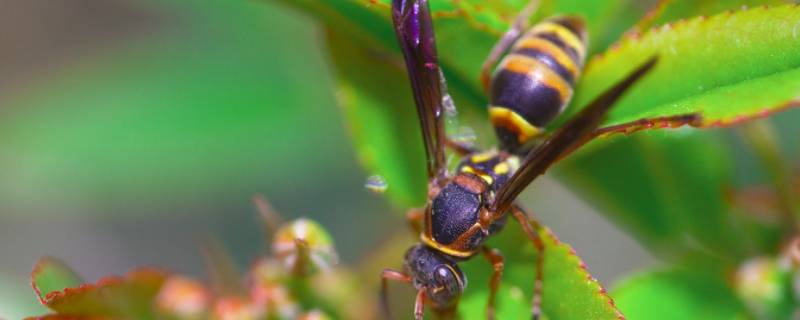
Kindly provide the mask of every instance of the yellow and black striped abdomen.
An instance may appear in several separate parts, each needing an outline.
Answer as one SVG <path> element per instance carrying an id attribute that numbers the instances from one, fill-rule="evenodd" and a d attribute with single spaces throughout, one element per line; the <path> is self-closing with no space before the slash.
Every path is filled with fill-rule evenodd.
<path id="1" fill-rule="evenodd" d="M 563 16 L 548 19 L 534 26 L 515 42 L 510 51 L 499 64 L 491 79 L 489 115 L 503 149 L 512 151 L 540 133 L 541 128 L 558 115 L 571 99 L 573 91 L 573 86 L 580 73 L 586 53 L 586 35 L 583 20 L 577 17 Z"/>

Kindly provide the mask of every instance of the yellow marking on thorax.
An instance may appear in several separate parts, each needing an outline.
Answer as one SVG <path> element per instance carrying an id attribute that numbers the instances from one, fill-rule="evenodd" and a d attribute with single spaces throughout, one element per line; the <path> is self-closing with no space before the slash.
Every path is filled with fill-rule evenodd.
<path id="1" fill-rule="evenodd" d="M 534 58 L 519 54 L 509 54 L 500 65 L 506 70 L 517 73 L 525 74 L 544 85 L 556 90 L 559 94 L 561 99 L 562 105 L 566 104 L 570 99 L 572 94 L 572 87 L 558 74 L 548 66 Z"/>
<path id="2" fill-rule="evenodd" d="M 541 33 L 553 33 L 566 44 L 574 49 L 582 62 L 585 57 L 586 51 L 585 45 L 578 36 L 569 29 L 559 24 L 553 22 L 545 21 L 534 26 L 531 30 L 527 32 L 527 35 L 533 35 Z"/>
<path id="3" fill-rule="evenodd" d="M 515 46 L 514 49 L 518 49 L 522 48 L 529 49 L 535 49 L 549 55 L 555 59 L 557 63 L 566 69 L 573 77 L 573 79 L 577 79 L 580 73 L 579 67 L 573 59 L 560 47 L 548 40 L 540 38 L 530 37 L 521 39 Z"/>
<path id="4" fill-rule="evenodd" d="M 493 178 L 489 175 L 485 173 L 477 171 L 473 168 L 472 167 L 467 165 L 463 167 L 461 171 L 464 172 L 473 174 L 479 177 L 483 180 L 488 184 L 491 185 L 493 182 Z"/>
<path id="5" fill-rule="evenodd" d="M 502 107 L 494 106 L 490 106 L 489 111 L 490 120 L 493 124 L 502 126 L 517 133 L 519 142 L 522 143 L 533 137 L 538 136 L 543 131 L 531 124 L 521 116 L 512 110 Z M 509 125 L 514 127 L 508 127 Z"/>
<path id="6" fill-rule="evenodd" d="M 434 240 L 430 237 L 423 233 L 420 237 L 421 241 L 425 244 L 439 251 L 449 255 L 457 257 L 467 258 L 472 256 L 476 254 L 478 249 L 469 251 L 461 251 L 450 248 L 445 245 L 439 243 Z"/>
<path id="7" fill-rule="evenodd" d="M 489 160 L 496 155 L 496 152 L 489 150 L 490 151 L 486 151 L 472 155 L 470 159 L 472 163 L 479 163 L 484 162 Z"/>
<path id="8" fill-rule="evenodd" d="M 499 162 L 493 169 L 494 173 L 499 175 L 503 175 L 507 174 L 510 170 L 508 163 L 504 162 Z"/>

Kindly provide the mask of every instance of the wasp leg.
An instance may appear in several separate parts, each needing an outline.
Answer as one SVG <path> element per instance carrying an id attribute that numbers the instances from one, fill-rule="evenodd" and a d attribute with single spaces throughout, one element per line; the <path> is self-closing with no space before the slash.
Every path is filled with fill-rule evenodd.
<path id="1" fill-rule="evenodd" d="M 414 310 L 415 320 L 423 320 L 424 318 L 424 306 L 425 294 L 425 290 L 424 288 L 420 288 L 417 293 L 416 297 Z"/>
<path id="2" fill-rule="evenodd" d="M 423 226 L 423 221 L 425 212 L 425 208 L 412 208 L 407 211 L 406 218 L 409 225 L 413 232 L 415 232 L 415 236 L 419 236 L 421 234 Z"/>
<path id="3" fill-rule="evenodd" d="M 531 218 L 517 205 L 512 205 L 511 211 L 515 219 L 519 222 L 527 236 L 532 242 L 537 250 L 536 265 L 537 265 L 536 274 L 536 279 L 534 285 L 534 291 L 532 301 L 532 319 L 539 319 L 541 314 L 541 306 L 543 283 L 543 278 L 544 254 L 545 248 L 543 240 L 541 239 L 536 231 L 540 228 L 540 224 L 535 220 Z"/>
<path id="4" fill-rule="evenodd" d="M 529 20 L 538 7 L 541 0 L 530 0 L 526 6 L 522 10 L 512 23 L 510 27 L 494 46 L 487 57 L 484 61 L 481 70 L 480 80 L 483 87 L 484 91 L 488 93 L 490 79 L 491 77 L 491 69 L 503 54 L 516 40 L 528 25 Z"/>
<path id="5" fill-rule="evenodd" d="M 465 156 L 472 153 L 476 152 L 476 149 L 467 145 L 464 143 L 458 142 L 448 138 L 445 141 L 446 146 L 461 156 Z"/>
<path id="6" fill-rule="evenodd" d="M 495 319 L 495 304 L 497 292 L 504 268 L 504 258 L 498 249 L 491 249 L 486 246 L 483 246 L 482 251 L 484 255 L 492 265 L 494 272 L 490 281 L 490 291 L 487 309 L 487 319 L 491 320 Z"/>
<path id="7" fill-rule="evenodd" d="M 381 307 L 388 318 L 391 319 L 391 314 L 389 309 L 388 298 L 388 281 L 390 280 L 403 282 L 411 284 L 412 280 L 410 276 L 402 272 L 390 269 L 384 269 L 381 276 Z"/>

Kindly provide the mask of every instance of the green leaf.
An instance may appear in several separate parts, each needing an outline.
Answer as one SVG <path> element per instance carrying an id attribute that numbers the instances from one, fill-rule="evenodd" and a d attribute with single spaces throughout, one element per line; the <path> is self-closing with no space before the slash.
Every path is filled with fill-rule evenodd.
<path id="1" fill-rule="evenodd" d="M 723 269 L 688 268 L 641 273 L 623 281 L 612 291 L 612 295 L 615 299 L 620 309 L 631 319 L 701 319 L 705 320 L 722 319 L 741 319 L 745 314 L 744 306 L 734 293 L 732 288 L 725 282 Z"/>
<path id="2" fill-rule="evenodd" d="M 625 75 L 630 69 L 654 55 L 658 55 L 659 63 L 654 70 L 623 98 L 610 113 L 607 124 L 616 125 L 649 118 L 658 118 L 698 113 L 703 119 L 692 124 L 705 127 L 732 124 L 797 105 L 800 88 L 800 43 L 797 39 L 800 22 L 800 9 L 795 4 L 773 7 L 760 7 L 681 21 L 648 31 L 643 35 L 626 38 L 611 50 L 593 58 L 587 65 L 583 79 L 577 87 L 573 105 L 582 106 Z M 562 119 L 567 118 L 579 108 L 573 108 Z"/>
<path id="3" fill-rule="evenodd" d="M 604 213 L 656 253 L 664 258 L 684 256 L 689 253 L 699 253 L 723 259 L 729 263 L 735 263 L 751 254 L 775 248 L 780 235 L 774 236 L 775 230 L 758 230 L 752 221 L 734 212 L 724 193 L 733 187 L 733 155 L 720 135 L 714 132 L 701 132 L 690 128 L 669 134 L 657 131 L 644 133 L 631 137 L 615 137 L 597 140 L 557 166 L 557 174 L 571 188 L 584 195 Z M 762 235 L 774 235 L 764 240 Z"/>
<path id="4" fill-rule="evenodd" d="M 556 236 L 547 228 L 541 228 L 539 235 L 545 243 L 544 258 L 542 308 L 545 317 L 551 319 L 622 319 L 621 315 L 599 282 L 590 275 L 583 262 L 569 245 L 558 240 Z M 530 240 L 525 236 L 515 221 L 509 221 L 513 226 L 509 226 L 494 239 L 490 240 L 488 246 L 498 248 L 505 256 L 505 270 L 498 294 L 497 319 L 522 319 L 530 317 L 532 296 L 536 271 L 536 251 Z M 476 256 L 471 260 L 463 264 L 463 269 L 469 280 L 469 284 L 459 307 L 459 312 L 464 319 L 485 319 L 489 277 L 492 272 L 491 265 L 480 256 Z"/>
<path id="5" fill-rule="evenodd" d="M 747 7 L 753 7 L 767 5 L 777 5 L 790 3 L 793 1 L 781 0 L 672 0 L 670 4 L 666 7 L 664 11 L 655 22 L 656 26 L 671 22 L 696 16 L 717 14 L 727 10 L 737 10 Z"/>
<path id="6" fill-rule="evenodd" d="M 697 18 L 650 31 L 641 36 L 627 38 L 612 49 L 591 60 L 577 89 L 573 105 L 582 106 L 638 63 L 657 51 L 662 59 L 655 71 L 633 89 L 612 112 L 608 124 L 621 124 L 646 118 L 651 120 L 636 126 L 624 126 L 619 130 L 634 130 L 690 123 L 702 126 L 728 124 L 790 106 L 800 86 L 795 66 L 800 58 L 797 41 L 792 41 L 797 9 L 791 5 L 768 9 L 759 8 L 707 18 Z M 416 119 L 411 106 L 405 75 L 398 64 L 400 60 L 389 17 L 389 1 L 345 1 L 283 0 L 316 15 L 329 28 L 347 36 L 333 37 L 330 43 L 334 51 L 339 47 L 357 48 L 362 54 L 333 53 L 341 85 L 340 96 L 362 161 L 371 172 L 385 175 L 389 184 L 388 195 L 404 206 L 421 204 L 423 198 L 424 178 L 420 175 L 423 156 Z M 482 113 L 486 100 L 477 82 L 481 63 L 491 47 L 525 1 L 493 2 L 460 1 L 456 2 L 434 1 L 432 5 L 441 62 L 457 105 L 468 116 L 479 132 L 490 132 Z M 545 1 L 534 20 L 555 13 L 580 14 L 587 18 L 593 53 L 602 50 L 643 15 L 647 7 L 636 1 L 561 1 Z M 665 11 L 661 20 L 713 13 L 719 10 L 781 1 L 701 1 L 675 0 Z M 675 116 L 698 112 L 704 117 L 702 121 L 657 121 L 662 117 Z M 572 107 L 553 124 L 553 128 L 579 109 Z"/>
<path id="7" fill-rule="evenodd" d="M 124 276 L 103 278 L 95 284 L 84 284 L 78 287 L 72 287 L 49 293 L 42 302 L 57 314 L 75 316 L 110 317 L 123 317 L 131 319 L 151 319 L 155 318 L 154 303 L 154 298 L 167 277 L 165 273 L 150 269 L 138 269 L 130 272 Z"/>
<path id="8" fill-rule="evenodd" d="M 359 154 L 359 158 L 371 174 L 381 174 L 388 183 L 388 194 L 394 202 L 406 207 L 423 203 L 426 185 L 423 152 L 419 126 L 413 106 L 407 76 L 403 68 L 390 20 L 388 0 L 368 3 L 363 1 L 339 1 L 285 0 L 285 2 L 314 14 L 324 22 L 329 34 L 329 45 L 336 68 L 339 88 L 338 95 Z M 441 61 L 449 82 L 450 92 L 462 112 L 461 119 L 471 123 L 483 123 L 487 125 L 474 128 L 480 133 L 489 133 L 489 128 L 484 113 L 486 100 L 478 84 L 480 66 L 483 60 L 525 1 L 487 3 L 475 1 L 446 2 L 434 1 L 432 5 Z M 625 19 L 614 20 L 615 12 L 634 13 L 645 10 L 624 10 L 627 1 L 607 1 L 608 7 L 598 1 L 587 5 L 584 1 L 570 1 L 547 2 L 540 11 L 540 15 L 548 15 L 554 12 L 582 14 L 589 19 L 590 32 L 615 24 L 620 25 L 631 24 L 638 15 L 634 14 Z M 627 27 L 617 27 L 617 33 L 605 37 L 608 43 Z"/>
<path id="9" fill-rule="evenodd" d="M 37 262 L 31 274 L 31 284 L 39 299 L 43 304 L 47 301 L 47 297 L 50 293 L 63 290 L 63 289 L 80 285 L 83 281 L 80 276 L 62 261 L 53 257 L 44 257 Z"/>

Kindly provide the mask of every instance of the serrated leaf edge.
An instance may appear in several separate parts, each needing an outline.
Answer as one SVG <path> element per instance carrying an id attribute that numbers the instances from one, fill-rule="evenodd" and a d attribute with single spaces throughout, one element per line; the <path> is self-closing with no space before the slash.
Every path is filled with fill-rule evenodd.
<path id="1" fill-rule="evenodd" d="M 625 317 L 617 307 L 613 299 L 605 288 L 596 278 L 591 275 L 585 262 L 580 257 L 572 246 L 563 242 L 548 228 L 544 226 L 543 231 L 544 235 L 552 241 L 555 248 L 560 246 L 566 248 L 570 257 L 577 262 L 578 269 L 578 273 L 585 277 L 590 283 L 590 285 L 594 285 L 597 289 L 597 293 L 601 298 L 606 300 L 606 303 L 615 311 L 617 320 L 625 320 Z M 544 294 L 546 297 L 546 292 Z"/>
<path id="2" fill-rule="evenodd" d="M 36 295 L 37 299 L 42 305 L 46 305 L 45 296 L 43 296 L 41 290 L 38 286 L 36 280 L 37 275 L 41 273 L 46 264 L 55 263 L 62 265 L 69 268 L 69 266 L 62 260 L 56 257 L 52 256 L 44 256 L 38 260 L 30 274 L 30 282 L 33 289 Z M 70 271 L 75 272 L 71 270 L 71 268 Z"/>
<path id="3" fill-rule="evenodd" d="M 685 27 L 694 23 L 702 23 L 712 19 L 718 19 L 726 15 L 728 16 L 742 12 L 760 10 L 768 10 L 772 8 L 792 5 L 792 3 L 789 3 L 777 6 L 763 5 L 750 8 L 746 6 L 735 10 L 728 10 L 712 15 L 701 15 L 693 17 L 681 19 L 666 23 L 662 25 L 652 27 L 641 33 L 625 33 L 605 51 L 593 55 L 587 63 L 583 73 L 588 73 L 595 64 L 601 62 L 610 55 L 620 50 L 631 43 L 638 41 L 652 34 L 660 32 L 671 32 L 676 29 Z M 800 6 L 800 2 L 793 5 L 796 7 Z"/>
<path id="4" fill-rule="evenodd" d="M 74 288 L 66 288 L 62 290 L 50 292 L 43 298 L 42 304 L 49 307 L 75 295 L 92 291 L 107 287 L 131 282 L 135 282 L 142 279 L 147 280 L 151 280 L 162 281 L 167 279 L 170 273 L 158 268 L 150 267 L 140 267 L 132 270 L 121 276 L 114 275 L 104 277 L 94 283 L 86 283 Z"/>

